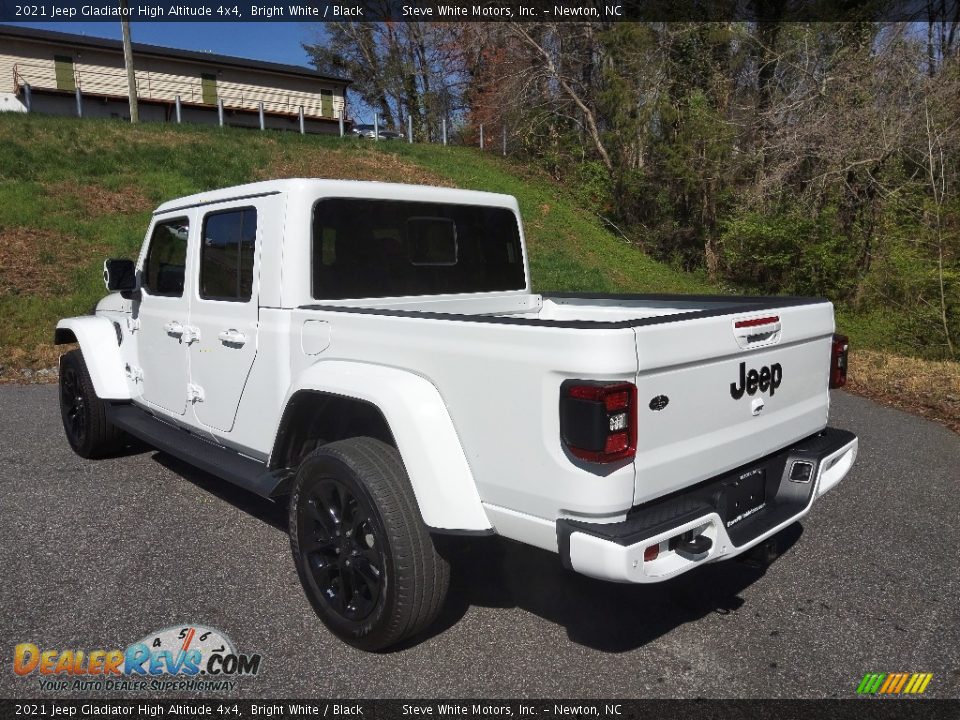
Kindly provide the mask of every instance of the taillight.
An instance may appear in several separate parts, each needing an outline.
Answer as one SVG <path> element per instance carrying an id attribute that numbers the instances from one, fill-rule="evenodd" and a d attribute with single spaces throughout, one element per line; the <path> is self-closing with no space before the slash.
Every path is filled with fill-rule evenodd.
<path id="1" fill-rule="evenodd" d="M 636 451 L 637 428 L 636 406 L 637 388 L 631 383 L 609 383 L 585 381 L 565 381 L 561 387 L 560 418 L 561 436 L 568 450 L 578 458 L 592 462 L 607 463 L 633 457 Z"/>
<path id="2" fill-rule="evenodd" d="M 831 389 L 843 387 L 846 383 L 847 377 L 849 341 L 847 337 L 843 335 L 835 334 L 833 336 L 831 353 L 829 386 Z"/>

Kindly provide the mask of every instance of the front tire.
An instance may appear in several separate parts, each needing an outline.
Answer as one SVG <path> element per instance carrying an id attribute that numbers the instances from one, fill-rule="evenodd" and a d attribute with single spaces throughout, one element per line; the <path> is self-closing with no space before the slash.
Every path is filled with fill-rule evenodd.
<path id="1" fill-rule="evenodd" d="M 449 584 L 449 566 L 436 550 L 422 517 L 397 449 L 367 436 L 330 443 L 310 453 L 299 466 L 290 503 L 290 535 L 293 558 L 303 587 L 318 616 L 337 637 L 359 649 L 381 651 L 425 629 L 437 617 Z"/>
<path id="2" fill-rule="evenodd" d="M 120 450 L 123 444 L 123 432 L 111 424 L 107 418 L 105 403 L 96 394 L 81 351 L 75 348 L 61 356 L 59 367 L 59 397 L 62 422 L 67 439 L 73 450 L 82 457 L 92 459 L 114 454 Z"/>

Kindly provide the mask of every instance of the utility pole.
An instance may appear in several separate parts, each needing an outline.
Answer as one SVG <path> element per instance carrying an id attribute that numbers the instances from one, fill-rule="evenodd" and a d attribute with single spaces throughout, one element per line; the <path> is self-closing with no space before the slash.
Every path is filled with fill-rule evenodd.
<path id="1" fill-rule="evenodd" d="M 130 115 L 131 123 L 135 124 L 139 122 L 138 104 L 135 73 L 133 61 L 129 23 L 128 6 L 128 0 L 120 0 L 122 33 L 123 41 L 124 60 L 127 76 Z"/>

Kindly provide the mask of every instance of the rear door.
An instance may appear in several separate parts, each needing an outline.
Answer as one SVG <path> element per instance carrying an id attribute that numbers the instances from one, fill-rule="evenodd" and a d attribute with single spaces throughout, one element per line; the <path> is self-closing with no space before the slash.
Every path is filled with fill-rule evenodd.
<path id="1" fill-rule="evenodd" d="M 257 353 L 260 246 L 263 240 L 261 226 L 272 197 L 256 199 L 207 206 L 198 212 L 199 246 L 195 288 L 191 302 L 190 323 L 200 336 L 190 347 L 190 374 L 195 398 L 194 409 L 198 423 L 224 433 L 232 430 L 241 396 Z"/>
<path id="2" fill-rule="evenodd" d="M 635 498 L 637 504 L 692 485 L 752 461 L 819 431 L 826 425 L 829 405 L 828 376 L 833 320 L 833 306 L 826 302 L 764 311 L 739 313 L 636 327 L 638 363 L 638 437 Z"/>

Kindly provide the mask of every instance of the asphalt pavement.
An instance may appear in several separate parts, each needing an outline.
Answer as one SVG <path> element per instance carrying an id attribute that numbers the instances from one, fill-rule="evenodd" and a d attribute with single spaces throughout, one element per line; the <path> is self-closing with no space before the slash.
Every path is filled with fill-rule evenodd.
<path id="1" fill-rule="evenodd" d="M 92 463 L 73 455 L 62 434 L 55 386 L 0 386 L 0 588 L 0 697 L 64 697 L 40 691 L 36 675 L 18 677 L 12 671 L 14 645 L 29 641 L 45 649 L 120 649 L 156 630 L 196 622 L 225 632 L 241 652 L 262 654 L 260 674 L 239 680 L 234 697 L 569 697 L 851 697 L 866 672 L 933 672 L 926 696 L 960 698 L 960 438 L 937 424 L 843 393 L 835 393 L 831 423 L 860 435 L 860 455 L 850 475 L 782 538 L 787 551 L 765 572 L 737 562 L 718 563 L 654 586 L 619 586 L 564 572 L 556 555 L 496 538 L 471 539 L 454 549 L 451 592 L 440 620 L 429 634 L 388 655 L 364 654 L 328 635 L 305 598 L 292 565 L 283 509 L 152 450 Z"/>

